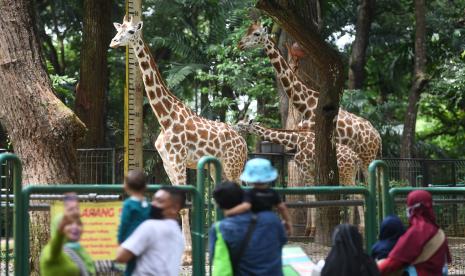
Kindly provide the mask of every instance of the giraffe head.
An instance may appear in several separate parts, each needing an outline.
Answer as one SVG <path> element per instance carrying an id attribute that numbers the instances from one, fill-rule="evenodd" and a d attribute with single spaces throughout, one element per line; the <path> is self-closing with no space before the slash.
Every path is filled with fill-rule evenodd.
<path id="1" fill-rule="evenodd" d="M 246 117 L 246 119 L 239 121 L 238 121 L 234 127 L 234 129 L 240 133 L 249 133 L 252 131 L 253 125 L 257 124 L 252 120 L 254 119 L 247 119 Z"/>
<path id="2" fill-rule="evenodd" d="M 264 45 L 266 36 L 267 36 L 267 32 L 266 28 L 262 26 L 260 22 L 256 21 L 250 25 L 247 31 L 247 32 L 242 38 L 238 44 L 238 48 L 242 50 L 247 49 L 249 49 Z"/>
<path id="3" fill-rule="evenodd" d="M 304 57 L 305 57 L 305 52 L 297 42 L 295 42 L 291 45 L 288 43 L 286 43 L 286 47 L 288 52 L 288 64 L 292 71 L 296 72 L 298 69 L 300 60 Z"/>
<path id="4" fill-rule="evenodd" d="M 110 47 L 115 48 L 123 46 L 127 46 L 130 42 L 134 42 L 140 35 L 142 29 L 143 23 L 142 21 L 134 22 L 131 15 L 128 21 L 126 16 L 125 16 L 122 24 L 118 23 L 113 23 L 117 31 L 117 33 L 110 43 Z"/>

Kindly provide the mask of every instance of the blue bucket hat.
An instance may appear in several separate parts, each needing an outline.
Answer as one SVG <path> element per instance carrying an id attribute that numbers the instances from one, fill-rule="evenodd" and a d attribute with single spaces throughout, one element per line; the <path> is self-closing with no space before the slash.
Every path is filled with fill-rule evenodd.
<path id="1" fill-rule="evenodd" d="M 245 166 L 244 170 L 240 177 L 242 181 L 254 183 L 267 183 L 273 181 L 277 178 L 278 174 L 275 168 L 274 169 L 269 160 L 261 158 L 255 158 L 248 161 Z"/>

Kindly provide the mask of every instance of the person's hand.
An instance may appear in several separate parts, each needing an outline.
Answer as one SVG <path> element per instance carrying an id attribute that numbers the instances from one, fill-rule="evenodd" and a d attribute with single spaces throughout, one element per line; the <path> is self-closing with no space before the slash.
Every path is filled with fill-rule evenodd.
<path id="1" fill-rule="evenodd" d="M 66 210 L 60 222 L 58 230 L 62 233 L 64 232 L 64 228 L 68 225 L 71 224 L 76 221 L 79 217 L 79 213 L 74 211 L 70 211 L 66 212 Z"/>
<path id="2" fill-rule="evenodd" d="M 284 226 L 286 230 L 288 236 L 291 236 L 292 234 L 292 228 L 291 224 L 287 221 L 283 221 Z"/>

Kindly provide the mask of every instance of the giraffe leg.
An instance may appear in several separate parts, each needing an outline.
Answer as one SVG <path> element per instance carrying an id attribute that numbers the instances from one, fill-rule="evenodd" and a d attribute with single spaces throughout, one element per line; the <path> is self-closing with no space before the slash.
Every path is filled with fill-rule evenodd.
<path id="1" fill-rule="evenodd" d="M 358 212 L 360 220 L 359 231 L 362 233 L 360 234 L 364 234 L 365 228 L 365 219 L 364 206 L 358 206 Z M 357 195 L 357 199 L 362 200 L 363 200 L 363 196 L 359 195 Z"/>
<path id="2" fill-rule="evenodd" d="M 306 218 L 307 224 L 306 222 L 305 236 L 313 237 L 315 236 L 316 228 L 316 209 L 314 208 L 308 208 L 307 211 L 307 220 Z M 306 198 L 308 202 L 315 202 L 316 200 L 315 196 L 313 195 L 307 195 Z"/>
<path id="3" fill-rule="evenodd" d="M 188 208 L 186 208 L 182 210 L 181 209 L 180 213 L 182 225 L 182 230 L 185 243 L 185 249 L 182 261 L 184 265 L 188 265 L 192 264 L 192 243 L 190 223 L 190 212 Z M 176 164 L 172 167 L 174 172 L 172 183 L 174 185 L 185 185 L 186 181 L 186 168 L 185 164 Z"/>

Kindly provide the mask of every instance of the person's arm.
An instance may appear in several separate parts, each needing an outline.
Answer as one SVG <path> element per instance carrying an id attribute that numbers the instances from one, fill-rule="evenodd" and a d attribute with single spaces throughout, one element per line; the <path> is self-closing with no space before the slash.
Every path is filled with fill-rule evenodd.
<path id="1" fill-rule="evenodd" d="M 77 213 L 68 213 L 70 214 L 65 213 L 59 223 L 57 229 L 53 235 L 52 236 L 50 242 L 50 257 L 53 259 L 57 257 L 62 252 L 64 243 L 65 243 L 66 237 L 65 238 L 64 228 L 69 224 L 73 222 L 79 214 Z"/>
<path id="2" fill-rule="evenodd" d="M 120 245 L 117 251 L 116 262 L 126 263 L 127 262 L 136 256 L 138 256 L 146 250 L 147 246 L 153 242 L 154 230 L 146 221 L 137 227 L 135 231 Z"/>
<path id="3" fill-rule="evenodd" d="M 55 259 L 59 256 L 63 249 L 63 246 L 65 242 L 65 236 L 63 232 L 59 230 L 57 230 L 52 236 L 50 242 L 49 240 L 50 246 L 50 259 Z"/>
<path id="4" fill-rule="evenodd" d="M 249 211 L 251 208 L 251 203 L 247 202 L 244 202 L 230 209 L 224 211 L 225 216 L 230 216 L 240 214 Z"/>
<path id="5" fill-rule="evenodd" d="M 285 227 L 288 234 L 289 235 L 293 234 L 292 233 L 292 230 L 290 217 L 288 209 L 284 202 L 282 202 L 277 205 L 277 207 L 278 211 L 282 218 L 284 222 Z"/>
<path id="6" fill-rule="evenodd" d="M 407 265 L 395 259 L 391 258 L 388 257 L 388 258 L 378 261 L 377 264 L 379 270 L 382 276 L 383 275 L 389 275 L 389 273 L 399 270 L 406 266 Z"/>
<path id="7" fill-rule="evenodd" d="M 278 238 L 282 246 L 284 246 L 286 244 L 288 239 L 287 238 L 286 231 L 283 226 L 282 223 L 280 223 L 278 233 L 279 237 Z"/>
<path id="8" fill-rule="evenodd" d="M 129 262 L 133 257 L 134 259 L 134 254 L 130 251 L 129 250 L 124 248 L 120 246 L 117 250 L 116 258 L 115 261 L 121 263 L 125 263 Z"/>
<path id="9" fill-rule="evenodd" d="M 130 206 L 126 200 L 123 204 L 122 213 L 121 211 L 120 225 L 119 223 L 117 238 L 118 244 L 120 244 L 124 242 L 125 238 L 128 238 L 128 228 L 130 221 L 130 215 L 131 211 L 130 210 Z"/>

